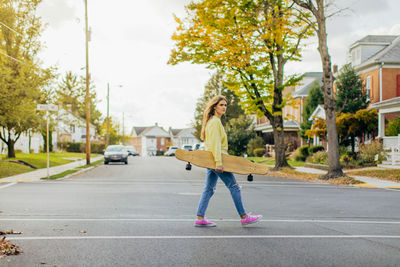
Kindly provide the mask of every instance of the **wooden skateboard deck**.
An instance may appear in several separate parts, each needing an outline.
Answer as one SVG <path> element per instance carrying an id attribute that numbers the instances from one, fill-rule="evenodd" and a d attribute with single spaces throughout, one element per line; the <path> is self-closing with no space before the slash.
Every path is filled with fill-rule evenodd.
<path id="1" fill-rule="evenodd" d="M 254 163 L 249 160 L 245 158 L 224 154 L 222 154 L 222 162 L 224 171 L 229 172 L 248 175 L 253 174 L 266 174 L 268 171 L 268 166 L 263 164 Z M 188 162 L 200 167 L 212 169 L 216 169 L 214 158 L 212 152 L 201 150 L 192 151 L 188 151 L 181 149 L 177 149 L 175 153 L 175 157 L 180 160 Z"/>

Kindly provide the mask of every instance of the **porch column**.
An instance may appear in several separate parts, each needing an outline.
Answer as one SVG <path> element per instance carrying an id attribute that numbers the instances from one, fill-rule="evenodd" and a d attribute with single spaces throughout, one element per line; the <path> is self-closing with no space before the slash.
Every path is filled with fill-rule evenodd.
<path id="1" fill-rule="evenodd" d="M 384 113 L 379 112 L 378 119 L 378 137 L 382 138 L 386 135 L 385 134 Z"/>

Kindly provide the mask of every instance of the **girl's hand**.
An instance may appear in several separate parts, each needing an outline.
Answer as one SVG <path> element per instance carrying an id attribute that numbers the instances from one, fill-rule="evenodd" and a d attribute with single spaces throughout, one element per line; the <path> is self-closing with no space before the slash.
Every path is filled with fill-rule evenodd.
<path id="1" fill-rule="evenodd" d="M 221 165 L 219 166 L 217 166 L 215 170 L 218 172 L 222 173 L 224 170 L 223 166 Z"/>

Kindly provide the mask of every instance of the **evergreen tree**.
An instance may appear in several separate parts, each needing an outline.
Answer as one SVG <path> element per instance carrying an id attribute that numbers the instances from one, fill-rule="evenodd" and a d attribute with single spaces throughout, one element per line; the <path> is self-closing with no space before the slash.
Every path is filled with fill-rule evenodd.
<path id="1" fill-rule="evenodd" d="M 362 81 L 354 69 L 350 64 L 344 65 L 336 79 L 336 111 L 339 113 L 350 113 L 354 114 L 359 110 L 367 108 L 369 102 L 368 97 L 363 89 L 363 85 Z"/>
<path id="2" fill-rule="evenodd" d="M 244 115 L 244 111 L 239 104 L 239 99 L 237 95 L 226 87 L 223 82 L 223 77 L 222 73 L 218 71 L 213 75 L 205 86 L 204 92 L 202 96 L 198 100 L 195 111 L 194 118 L 193 126 L 196 130 L 194 134 L 200 141 L 201 130 L 202 126 L 203 112 L 209 100 L 211 100 L 214 96 L 218 95 L 222 95 L 226 97 L 228 101 L 227 106 L 227 111 L 221 119 L 222 124 L 225 125 L 230 120 L 234 118 L 238 118 L 240 115 Z"/>
<path id="3" fill-rule="evenodd" d="M 227 124 L 226 129 L 228 140 L 228 144 L 229 154 L 239 156 L 243 154 L 247 151 L 247 146 L 250 140 L 255 137 L 254 127 L 253 125 L 253 121 L 251 117 L 246 115 L 241 115 L 237 118 L 231 118 Z"/>
<path id="4" fill-rule="evenodd" d="M 309 119 L 311 115 L 317 107 L 319 105 L 323 104 L 324 100 L 322 92 L 321 87 L 318 81 L 315 81 L 311 86 L 307 97 L 305 103 L 302 113 L 302 122 L 300 125 L 300 134 L 301 138 L 305 139 L 308 138 L 306 134 L 306 131 L 311 129 L 312 123 Z"/>

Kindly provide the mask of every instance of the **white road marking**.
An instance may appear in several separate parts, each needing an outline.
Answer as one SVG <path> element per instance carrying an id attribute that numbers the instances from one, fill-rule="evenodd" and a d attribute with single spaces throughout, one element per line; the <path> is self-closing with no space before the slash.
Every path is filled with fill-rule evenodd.
<path id="1" fill-rule="evenodd" d="M 175 218 L 0 218 L 0 221 L 57 221 L 90 221 L 94 222 L 115 221 L 121 221 L 144 222 L 193 222 L 195 219 Z M 293 220 L 285 219 L 287 220 L 279 219 L 263 219 L 259 222 L 267 222 L 275 223 L 273 222 L 286 223 L 327 223 L 362 224 L 400 224 L 400 221 L 376 221 L 344 220 L 315 220 L 311 219 L 305 220 L 299 220 L 291 219 Z M 220 222 L 239 222 L 239 219 L 211 219 L 209 220 Z"/>
<path id="2" fill-rule="evenodd" d="M 390 239 L 400 239 L 400 236 L 378 235 L 230 235 L 222 236 L 224 235 L 214 236 L 210 235 L 206 236 L 197 236 L 190 235 L 188 236 L 39 236 L 21 237 L 7 236 L 7 239 L 16 241 L 19 240 L 77 240 L 100 239 L 357 239 L 361 238 Z"/>
<path id="3" fill-rule="evenodd" d="M 14 185 L 18 183 L 16 182 L 11 182 L 11 183 L 1 186 L 0 185 L 0 189 L 3 189 Z"/>

